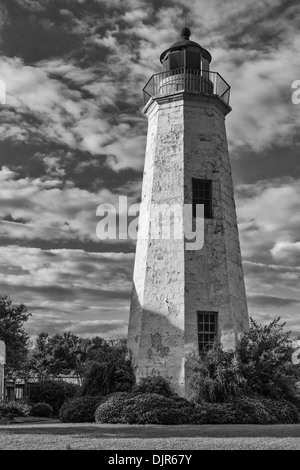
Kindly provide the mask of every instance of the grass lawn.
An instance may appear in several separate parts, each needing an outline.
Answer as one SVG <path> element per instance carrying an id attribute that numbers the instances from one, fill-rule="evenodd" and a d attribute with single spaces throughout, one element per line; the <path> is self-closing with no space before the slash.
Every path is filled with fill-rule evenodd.
<path id="1" fill-rule="evenodd" d="M 281 450 L 290 449 L 300 450 L 300 424 L 290 425 L 180 425 L 176 426 L 150 425 L 110 425 L 88 424 L 64 424 L 52 421 L 54 423 L 35 423 L 6 425 L 0 426 L 0 450 L 64 450 L 68 448 L 80 450 L 184 450 L 205 449 L 209 450 L 230 449 L 250 449 L 254 450 L 275 449 Z"/>

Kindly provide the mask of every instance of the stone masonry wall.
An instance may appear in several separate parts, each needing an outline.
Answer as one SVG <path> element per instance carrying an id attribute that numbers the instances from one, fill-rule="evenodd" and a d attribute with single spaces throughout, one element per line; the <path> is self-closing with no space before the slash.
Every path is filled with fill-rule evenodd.
<path id="1" fill-rule="evenodd" d="M 197 320 L 197 311 L 213 311 L 218 312 L 220 338 L 225 348 L 235 347 L 239 334 L 248 328 L 248 317 L 234 200 L 230 163 L 228 154 L 224 116 L 228 111 L 216 96 L 178 95 L 155 99 L 147 109 L 149 122 L 144 173 L 141 209 L 139 224 L 139 235 L 137 243 L 128 338 L 128 344 L 138 380 L 142 375 L 159 374 L 171 380 L 174 390 L 181 395 L 189 396 L 189 382 L 193 355 L 198 355 Z M 213 219 L 205 219 L 205 236 L 203 249 L 196 251 L 186 251 L 184 240 L 153 240 L 150 235 L 154 204 L 178 204 L 181 209 L 175 220 L 177 229 L 183 230 L 183 204 L 192 202 L 192 177 L 212 180 L 213 202 Z"/>

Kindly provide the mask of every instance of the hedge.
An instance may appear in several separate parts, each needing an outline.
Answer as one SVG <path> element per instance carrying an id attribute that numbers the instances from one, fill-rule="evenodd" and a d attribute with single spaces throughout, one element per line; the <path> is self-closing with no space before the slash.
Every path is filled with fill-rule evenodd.
<path id="1" fill-rule="evenodd" d="M 76 393 L 78 392 L 79 386 L 65 382 L 61 380 L 46 380 L 30 385 L 30 401 L 32 405 L 36 404 L 41 402 L 46 403 L 52 406 L 54 415 L 58 415 L 60 409 L 63 404 L 69 399 L 73 398 Z"/>
<path id="2" fill-rule="evenodd" d="M 140 424 L 173 424 L 184 423 L 192 413 L 194 408 L 187 400 L 180 398 L 176 400 L 158 394 L 150 393 L 136 395 L 128 394 L 117 394 L 109 398 L 97 408 L 95 417 L 97 423 L 117 423 Z"/>
<path id="3" fill-rule="evenodd" d="M 158 394 L 167 397 L 171 397 L 173 394 L 170 388 L 168 381 L 163 378 L 159 376 L 148 376 L 141 379 L 138 383 L 133 386 L 132 391 L 133 394 L 149 393 Z"/>
<path id="4" fill-rule="evenodd" d="M 103 397 L 97 397 L 83 396 L 85 397 L 76 398 L 69 401 L 65 403 L 61 408 L 59 414 L 59 418 L 62 422 L 69 423 L 95 422 L 95 413 L 98 406 L 103 401 Z"/>
<path id="5" fill-rule="evenodd" d="M 40 402 L 40 403 L 35 404 L 32 406 L 31 415 L 37 417 L 49 417 L 53 414 L 53 410 L 52 406 L 46 403 L 44 403 Z"/>
<path id="6" fill-rule="evenodd" d="M 178 396 L 166 397 L 152 393 L 135 395 L 126 393 L 120 393 L 109 397 L 97 408 L 95 416 L 96 422 L 101 423 L 155 424 L 270 424 L 295 423 L 300 422 L 300 416 L 299 412 L 294 404 L 285 400 L 277 400 L 261 397 L 246 397 L 231 401 L 220 403 L 211 403 L 203 402 L 199 404 L 193 404 Z"/>
<path id="7" fill-rule="evenodd" d="M 11 401 L 10 402 L 0 401 L 0 415 L 5 416 L 12 414 L 18 416 L 22 417 L 26 417 L 30 415 L 31 411 L 31 407 L 29 405 L 22 403 Z"/>

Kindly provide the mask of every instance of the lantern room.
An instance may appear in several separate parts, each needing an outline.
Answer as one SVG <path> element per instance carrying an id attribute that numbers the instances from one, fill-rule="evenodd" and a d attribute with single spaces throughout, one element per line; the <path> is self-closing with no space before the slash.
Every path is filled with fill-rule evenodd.
<path id="1" fill-rule="evenodd" d="M 211 54 L 197 43 L 189 39 L 191 34 L 190 29 L 185 27 L 181 31 L 181 40 L 175 43 L 161 54 L 160 61 L 163 66 L 163 71 L 170 71 L 182 68 L 196 70 L 200 70 L 204 72 L 209 72 L 209 65 L 211 61 Z"/>

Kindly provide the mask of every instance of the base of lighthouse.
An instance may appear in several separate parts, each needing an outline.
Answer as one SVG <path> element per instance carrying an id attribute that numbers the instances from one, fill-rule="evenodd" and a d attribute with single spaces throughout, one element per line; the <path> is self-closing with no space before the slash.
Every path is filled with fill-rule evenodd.
<path id="1" fill-rule="evenodd" d="M 189 398 L 192 393 L 189 386 L 194 358 L 199 356 L 203 344 L 215 334 L 225 349 L 234 349 L 243 331 L 247 330 L 249 325 L 230 164 L 226 137 L 225 116 L 232 109 L 216 95 L 180 92 L 151 99 L 144 110 L 149 122 L 138 237 L 136 253 L 128 335 L 128 347 L 137 380 L 144 376 L 159 375 L 169 380 L 174 391 L 180 395 Z M 204 246 L 198 250 L 187 250 L 185 239 L 171 239 L 151 238 L 151 222 L 154 216 L 154 206 L 161 205 L 165 207 L 175 205 L 182 209 L 174 216 L 177 229 L 184 231 L 184 206 L 193 202 L 195 181 L 208 181 L 211 189 L 211 216 L 204 218 Z"/>

